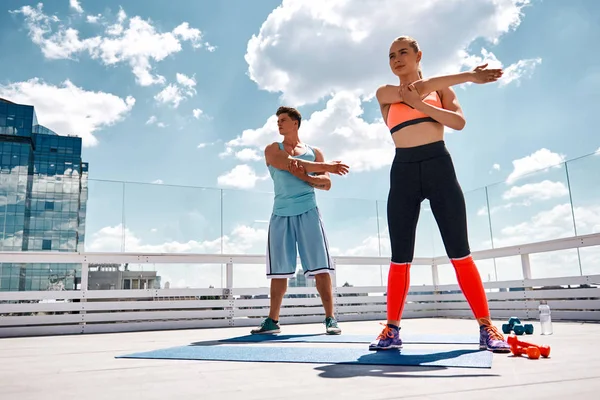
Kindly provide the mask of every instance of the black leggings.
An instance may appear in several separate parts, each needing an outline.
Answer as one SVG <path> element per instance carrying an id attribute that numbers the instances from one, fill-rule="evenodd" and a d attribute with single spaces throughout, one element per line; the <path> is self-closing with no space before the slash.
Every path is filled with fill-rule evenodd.
<path id="1" fill-rule="evenodd" d="M 428 199 L 443 240 L 447 256 L 452 259 L 465 257 L 470 254 L 468 238 L 465 200 L 462 190 L 457 180 L 452 160 L 443 140 L 429 144 L 408 148 L 397 148 L 390 175 L 390 188 L 387 205 L 388 226 L 391 244 L 392 255 L 391 260 L 395 263 L 411 263 L 414 256 L 416 229 L 422 201 Z"/>

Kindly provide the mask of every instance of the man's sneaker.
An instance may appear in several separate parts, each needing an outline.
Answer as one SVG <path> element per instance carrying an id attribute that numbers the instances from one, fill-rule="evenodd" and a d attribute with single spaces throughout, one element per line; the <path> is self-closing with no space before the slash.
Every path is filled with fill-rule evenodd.
<path id="1" fill-rule="evenodd" d="M 338 326 L 337 321 L 332 317 L 327 317 L 324 323 L 325 323 L 326 327 L 326 333 L 332 335 L 337 335 L 341 334 L 341 330 Z"/>
<path id="2" fill-rule="evenodd" d="M 377 350 L 398 349 L 402 348 L 402 341 L 399 336 L 399 328 L 391 327 L 388 325 L 384 325 L 385 327 L 379 335 L 374 341 L 369 344 L 369 350 Z"/>
<path id="3" fill-rule="evenodd" d="M 280 328 L 279 324 L 275 322 L 275 321 L 268 317 L 262 322 L 260 327 L 255 329 L 251 330 L 251 334 L 269 334 L 280 333 Z"/>
<path id="4" fill-rule="evenodd" d="M 480 350 L 488 350 L 494 352 L 506 353 L 510 352 L 510 345 L 505 341 L 503 336 L 500 332 L 495 326 L 491 325 L 480 325 Z"/>

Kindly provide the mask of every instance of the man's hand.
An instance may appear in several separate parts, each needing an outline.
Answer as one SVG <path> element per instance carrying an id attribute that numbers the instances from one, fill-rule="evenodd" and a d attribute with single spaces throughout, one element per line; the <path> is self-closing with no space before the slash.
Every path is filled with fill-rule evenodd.
<path id="1" fill-rule="evenodd" d="M 470 73 L 470 81 L 477 84 L 482 84 L 487 83 L 494 82 L 501 78 L 503 74 L 503 69 L 486 69 L 488 63 L 478 66 L 472 71 Z"/>
<path id="2" fill-rule="evenodd" d="M 333 173 L 331 174 L 343 175 L 347 174 L 349 170 L 349 166 L 345 164 L 340 161 L 333 161 L 329 162 L 325 162 L 324 164 L 326 172 Z"/>
<path id="3" fill-rule="evenodd" d="M 304 167 L 295 159 L 291 160 L 288 165 L 288 171 L 293 175 L 299 178 L 300 178 L 304 175 L 306 175 L 306 171 Z"/>

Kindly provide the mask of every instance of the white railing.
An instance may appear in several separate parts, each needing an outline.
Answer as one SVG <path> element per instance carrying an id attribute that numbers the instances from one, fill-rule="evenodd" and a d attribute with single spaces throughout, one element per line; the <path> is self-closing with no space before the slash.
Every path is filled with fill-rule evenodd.
<path id="1" fill-rule="evenodd" d="M 0 292 L 0 337 L 61 334 L 69 334 L 256 325 L 267 315 L 269 306 L 268 288 L 239 288 L 234 286 L 234 264 L 265 264 L 264 255 L 101 253 L 29 252 L 0 252 L 0 263 L 76 263 L 82 265 L 81 291 L 44 291 Z M 600 245 L 600 233 L 475 252 L 472 256 L 477 260 L 521 255 L 523 280 L 485 282 L 493 319 L 503 319 L 515 316 L 524 319 L 536 318 L 540 300 L 548 300 L 554 320 L 600 321 L 600 275 L 537 279 L 531 279 L 529 254 L 595 246 Z M 226 264 L 226 288 L 116 290 L 87 290 L 89 263 L 176 264 Z M 471 311 L 458 285 L 439 285 L 438 266 L 449 263 L 448 257 L 416 258 L 412 265 L 431 267 L 433 285 L 419 287 L 409 294 L 403 318 L 442 317 L 471 317 Z M 357 287 L 339 287 L 334 280 L 335 310 L 339 321 L 368 320 L 385 320 L 386 302 L 384 286 Z M 315 288 L 288 288 L 288 295 L 309 295 L 304 298 L 285 298 L 281 312 L 281 320 L 283 324 L 321 322 L 323 318 L 321 302 Z M 385 257 L 341 257 L 333 257 L 337 269 L 350 265 L 387 265 L 390 259 Z"/>

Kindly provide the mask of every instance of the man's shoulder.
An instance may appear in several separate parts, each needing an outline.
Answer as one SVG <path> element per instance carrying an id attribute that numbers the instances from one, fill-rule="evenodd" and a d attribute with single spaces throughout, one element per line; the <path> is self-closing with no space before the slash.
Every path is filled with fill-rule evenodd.
<path id="1" fill-rule="evenodd" d="M 279 148 L 279 142 L 273 142 L 265 146 L 265 150 L 276 148 Z"/>
<path id="2" fill-rule="evenodd" d="M 322 150 L 319 146 L 315 146 L 311 145 L 305 143 L 305 144 L 308 148 L 312 150 L 315 155 L 319 154 L 323 155 L 323 151 Z"/>

